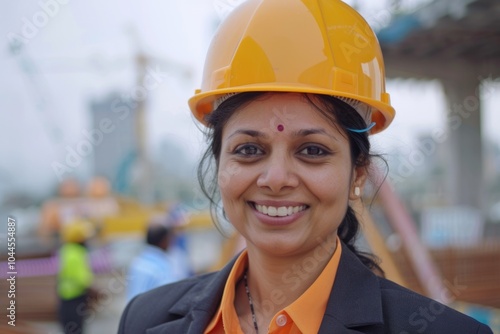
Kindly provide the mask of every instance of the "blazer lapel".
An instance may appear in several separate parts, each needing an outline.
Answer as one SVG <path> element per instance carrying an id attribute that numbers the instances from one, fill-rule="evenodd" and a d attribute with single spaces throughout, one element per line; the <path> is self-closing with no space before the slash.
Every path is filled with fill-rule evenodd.
<path id="1" fill-rule="evenodd" d="M 207 312 L 198 310 L 194 310 L 185 316 L 175 320 L 171 321 L 165 323 L 150 329 L 146 330 L 146 334 L 158 334 L 177 333 L 196 334 L 203 333 L 208 323 L 210 322 L 211 318 Z"/>
<path id="2" fill-rule="evenodd" d="M 383 333 L 383 316 L 381 294 L 379 283 L 377 277 L 367 268 L 358 259 L 348 248 L 345 244 L 342 244 L 342 253 L 336 277 L 332 291 L 330 295 L 326 310 L 319 332 L 320 334 L 335 333 Z"/>
<path id="3" fill-rule="evenodd" d="M 236 257 L 231 261 L 219 272 L 212 274 L 208 278 L 202 279 L 189 290 L 185 297 L 176 302 L 168 311 L 169 319 L 173 319 L 146 331 L 147 334 L 159 334 L 176 333 L 197 334 L 202 333 L 211 320 L 218 308 L 221 300 L 226 281 L 236 259 Z"/>
<path id="4" fill-rule="evenodd" d="M 377 277 L 360 262 L 354 254 L 343 243 L 341 257 L 335 281 L 318 334 L 336 333 L 341 334 L 357 334 L 362 333 L 379 334 L 383 333 L 383 318 L 380 287 Z M 200 279 L 199 283 L 195 284 L 186 296 L 173 305 L 168 312 L 168 319 L 173 319 L 146 331 L 147 334 L 160 334 L 175 333 L 198 334 L 203 332 L 217 310 L 220 302 L 225 284 L 235 260 L 235 258 L 220 271 L 204 279 Z"/>

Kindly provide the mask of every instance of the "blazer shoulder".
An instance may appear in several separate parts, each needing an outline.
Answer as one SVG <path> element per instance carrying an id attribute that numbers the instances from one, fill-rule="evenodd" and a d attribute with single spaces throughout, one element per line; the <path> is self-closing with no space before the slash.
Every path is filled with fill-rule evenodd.
<path id="1" fill-rule="evenodd" d="M 483 334 L 492 333 L 491 329 L 487 326 L 470 317 L 455 310 L 437 301 L 424 296 L 412 291 L 384 278 L 379 278 L 381 292 L 384 317 L 384 321 L 393 324 L 389 327 L 398 328 L 411 332 L 428 333 L 477 333 Z M 448 295 L 443 290 L 443 297 Z"/>
<path id="2" fill-rule="evenodd" d="M 140 294 L 132 299 L 127 305 L 121 317 L 118 333 L 143 333 L 147 329 L 169 321 L 175 320 L 176 314 L 168 312 L 173 306 L 181 301 L 188 305 L 190 299 L 196 297 L 195 293 L 190 292 L 193 288 L 207 281 L 211 280 L 215 273 L 209 273 L 165 285 Z"/>

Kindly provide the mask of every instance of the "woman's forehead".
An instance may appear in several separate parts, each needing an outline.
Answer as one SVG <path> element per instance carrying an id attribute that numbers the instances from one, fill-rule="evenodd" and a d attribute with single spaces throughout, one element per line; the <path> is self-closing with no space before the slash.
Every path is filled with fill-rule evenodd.
<path id="1" fill-rule="evenodd" d="M 257 130 L 263 132 L 267 131 L 278 132 L 296 131 L 305 128 L 323 128 L 338 132 L 338 128 L 335 123 L 334 114 L 326 116 L 326 113 L 319 110 L 317 105 L 313 105 L 307 97 L 301 94 L 285 93 L 276 93 L 274 94 L 267 94 L 256 99 L 240 108 L 231 116 L 226 124 L 225 129 L 248 128 Z"/>

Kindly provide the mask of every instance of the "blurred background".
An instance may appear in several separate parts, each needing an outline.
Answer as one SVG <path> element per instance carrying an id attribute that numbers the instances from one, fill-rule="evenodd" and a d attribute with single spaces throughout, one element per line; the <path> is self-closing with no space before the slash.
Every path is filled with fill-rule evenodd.
<path id="1" fill-rule="evenodd" d="M 0 217 L 7 223 L 8 216 L 16 221 L 17 310 L 16 333 L 57 333 L 55 282 L 60 229 L 78 217 L 93 223 L 97 231 L 89 246 L 97 286 L 103 291 L 87 320 L 89 333 L 114 333 L 126 301 L 127 267 L 143 247 L 145 230 L 152 220 L 174 228 L 191 275 L 218 268 L 242 247 L 240 240 L 229 230 L 224 238 L 212 225 L 207 202 L 201 194 L 196 178 L 196 167 L 205 142 L 191 115 L 186 102 L 200 83 L 204 58 L 210 39 L 221 20 L 243 0 L 119 1 L 28 0 L 21 2 L 4 1 L 0 17 L 0 122 L 2 130 L 0 144 Z M 359 242 L 379 255 L 387 275 L 399 283 L 448 304 L 483 321 L 500 333 L 500 158 L 500 4 L 494 0 L 354 0 L 345 1 L 358 9 L 376 31 L 384 53 L 389 91 L 398 115 L 389 129 L 372 137 L 373 149 L 387 160 L 387 165 L 380 161 L 365 199 L 368 209 L 359 211 L 366 228 Z M 7 252 L 0 254 L 2 310 L 6 302 Z M 1 245 L 7 238 L 7 226 L 0 231 Z M 1 323 L 0 332 L 14 329 Z"/>

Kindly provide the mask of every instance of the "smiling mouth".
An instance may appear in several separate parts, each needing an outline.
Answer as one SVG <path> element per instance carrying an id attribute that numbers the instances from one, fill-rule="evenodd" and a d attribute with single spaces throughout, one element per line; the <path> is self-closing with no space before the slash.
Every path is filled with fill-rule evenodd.
<path id="1" fill-rule="evenodd" d="M 259 212 L 268 216 L 273 217 L 284 217 L 292 215 L 299 212 L 303 211 L 309 207 L 307 205 L 293 206 L 283 206 L 279 207 L 260 205 L 253 202 L 249 203 Z"/>

